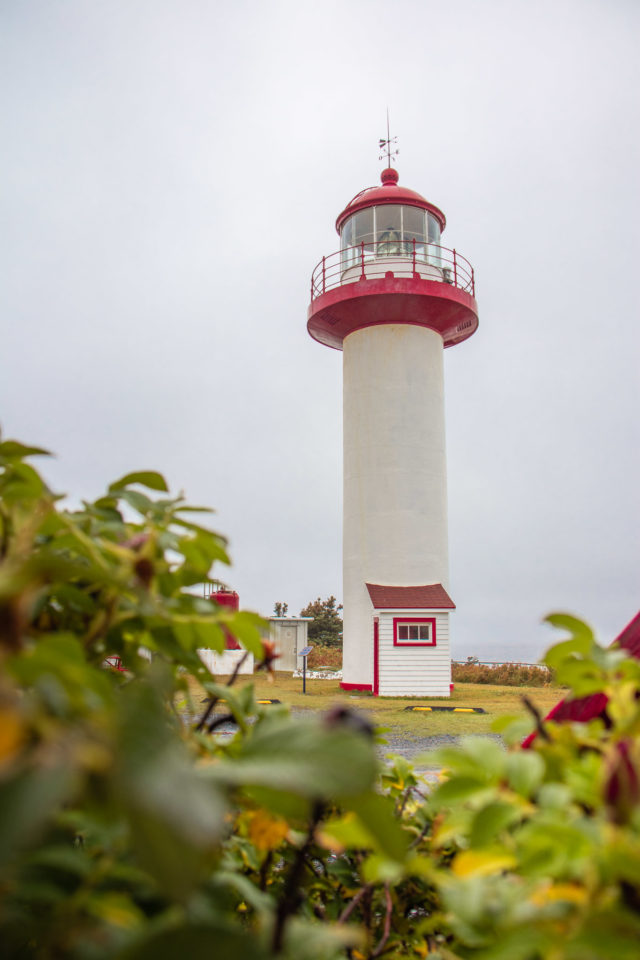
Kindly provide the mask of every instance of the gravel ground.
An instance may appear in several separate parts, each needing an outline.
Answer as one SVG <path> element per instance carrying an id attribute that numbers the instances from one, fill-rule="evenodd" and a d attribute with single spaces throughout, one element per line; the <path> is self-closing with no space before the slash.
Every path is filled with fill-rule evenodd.
<path id="1" fill-rule="evenodd" d="M 458 736 L 447 734 L 435 735 L 414 739 L 391 734 L 386 734 L 387 744 L 378 746 L 380 755 L 395 754 L 403 756 L 411 761 L 421 755 L 441 747 L 458 743 L 462 738 Z M 502 737 L 497 734 L 480 734 L 484 738 L 492 739 L 502 743 Z"/>
<path id="2" fill-rule="evenodd" d="M 388 733 L 385 736 L 386 743 L 378 745 L 378 755 L 383 758 L 390 754 L 400 755 L 411 761 L 424 754 L 443 746 L 458 743 L 461 737 L 449 734 L 434 735 L 417 738 Z M 224 740 L 228 739 L 235 733 L 237 728 L 234 723 L 230 722 L 222 725 L 214 731 L 214 735 Z M 502 738 L 497 734 L 483 734 L 484 737 L 502 742 Z M 299 708 L 292 708 L 292 714 L 303 714 L 308 711 Z M 194 718 L 184 713 L 183 716 L 187 722 L 194 722 Z"/>

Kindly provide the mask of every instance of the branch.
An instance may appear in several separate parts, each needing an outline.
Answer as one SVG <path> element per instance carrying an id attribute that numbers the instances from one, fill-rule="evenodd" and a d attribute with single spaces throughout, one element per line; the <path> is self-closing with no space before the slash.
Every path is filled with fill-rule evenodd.
<path id="1" fill-rule="evenodd" d="M 211 733 L 218 727 L 225 723 L 234 721 L 234 716 L 230 713 L 225 713 L 227 714 L 222 714 L 212 720 L 208 727 L 208 732 Z"/>
<path id="2" fill-rule="evenodd" d="M 413 839 L 409 845 L 410 849 L 416 848 L 429 832 L 432 826 L 432 822 L 428 821 L 423 827 L 418 835 Z"/>
<path id="3" fill-rule="evenodd" d="M 523 695 L 521 698 L 524 705 L 533 717 L 535 722 L 537 732 L 541 738 L 548 742 L 551 742 L 551 738 L 545 726 L 540 713 L 537 708 L 529 698 Z"/>
<path id="4" fill-rule="evenodd" d="M 393 906 L 388 884 L 386 882 L 384 888 L 386 907 L 383 934 L 376 948 L 370 955 L 370 960 L 374 960 L 381 955 L 384 950 L 390 934 L 391 926 L 391 919 Z"/>
<path id="5" fill-rule="evenodd" d="M 242 657 L 238 660 L 234 669 L 226 685 L 227 687 L 231 687 L 235 682 L 241 668 L 249 655 L 249 651 L 245 651 Z"/>
<path id="6" fill-rule="evenodd" d="M 399 808 L 396 809 L 396 815 L 399 819 L 404 812 L 407 803 L 413 791 L 413 786 L 408 786 L 404 791 L 401 796 L 400 801 Z"/>
<path id="7" fill-rule="evenodd" d="M 98 612 L 94 618 L 83 641 L 85 648 L 89 648 L 95 641 L 106 636 L 116 616 L 118 605 L 118 596 L 111 596 L 106 603 L 105 607 Z"/>
<path id="8" fill-rule="evenodd" d="M 358 891 L 344 909 L 337 921 L 338 924 L 342 924 L 346 922 L 356 907 L 362 899 L 371 889 L 371 884 L 367 884 Z"/>
<path id="9" fill-rule="evenodd" d="M 281 952 L 284 939 L 285 928 L 288 917 L 294 913 L 298 906 L 301 898 L 300 887 L 307 853 L 312 843 L 316 828 L 322 816 L 324 806 L 319 802 L 315 802 L 313 806 L 305 840 L 302 845 L 297 851 L 285 881 L 283 892 L 277 908 L 272 940 L 272 951 L 276 954 Z"/>
<path id="10" fill-rule="evenodd" d="M 212 712 L 220 699 L 218 696 L 213 696 L 203 715 L 195 728 L 196 732 L 201 731 L 206 724 Z M 242 666 L 249 655 L 247 650 L 236 664 L 234 670 L 226 684 L 227 687 L 232 686 L 236 679 Z M 208 731 L 211 732 L 211 726 Z"/>
<path id="11" fill-rule="evenodd" d="M 272 864 L 273 858 L 273 850 L 268 850 L 259 870 L 259 888 L 262 892 L 266 891 L 268 872 Z"/>
<path id="12" fill-rule="evenodd" d="M 9 547 L 10 535 L 12 530 L 11 523 L 11 519 L 9 514 L 0 504 L 0 560 L 3 560 L 7 555 Z"/>

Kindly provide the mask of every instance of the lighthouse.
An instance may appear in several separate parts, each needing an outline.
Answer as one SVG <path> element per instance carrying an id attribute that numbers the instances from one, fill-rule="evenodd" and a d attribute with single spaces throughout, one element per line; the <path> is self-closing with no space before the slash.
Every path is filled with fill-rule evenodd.
<path id="1" fill-rule="evenodd" d="M 460 253 L 440 243 L 446 222 L 442 211 L 418 193 L 400 185 L 398 171 L 389 165 L 381 174 L 381 184 L 361 190 L 346 206 L 335 221 L 341 249 L 322 258 L 312 274 L 307 330 L 315 341 L 343 352 L 343 442 L 344 446 L 343 585 L 344 611 L 343 688 L 391 696 L 449 696 L 451 675 L 449 616 L 455 606 L 449 592 L 443 350 L 469 338 L 479 326 L 473 267 Z"/>

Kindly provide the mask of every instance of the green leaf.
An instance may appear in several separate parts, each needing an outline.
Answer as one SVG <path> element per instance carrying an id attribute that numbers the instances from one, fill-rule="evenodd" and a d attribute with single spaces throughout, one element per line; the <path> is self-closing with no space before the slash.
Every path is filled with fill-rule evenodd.
<path id="1" fill-rule="evenodd" d="M 488 789 L 486 781 L 470 777 L 457 776 L 440 784 L 431 795 L 430 800 L 435 809 L 457 803 L 482 794 Z"/>
<path id="2" fill-rule="evenodd" d="M 570 639 L 556 644 L 549 649 L 542 660 L 551 669 L 555 669 L 568 658 L 583 658 L 588 656 L 592 651 L 595 645 L 595 639 L 592 631 L 587 624 L 568 614 L 557 613 L 546 616 L 545 621 L 558 628 L 566 630 L 570 635 Z"/>
<path id="3" fill-rule="evenodd" d="M 239 927 L 221 924 L 216 926 L 193 923 L 188 926 L 171 929 L 154 930 L 143 942 L 121 954 L 122 960 L 175 960 L 179 958 L 186 960 L 210 960 L 217 958 L 224 960 L 267 960 L 268 955 L 266 949 L 255 936 Z"/>
<path id="4" fill-rule="evenodd" d="M 208 860 L 216 848 L 224 829 L 225 802 L 215 783 L 194 767 L 176 728 L 169 725 L 158 690 L 146 682 L 123 688 L 117 764 L 114 774 L 114 789 L 120 806 L 130 825 L 132 839 L 140 860 L 169 895 L 181 900 L 188 896 L 202 876 Z M 166 681 L 153 668 L 150 679 L 161 685 Z"/>
<path id="5" fill-rule="evenodd" d="M 226 642 L 224 633 L 218 624 L 212 620 L 196 619 L 194 617 L 193 624 L 196 634 L 198 648 L 210 649 L 220 653 L 224 651 Z"/>
<path id="6" fill-rule="evenodd" d="M 480 809 L 476 814 L 472 822 L 469 839 L 472 847 L 483 847 L 497 842 L 502 831 L 515 822 L 520 819 L 521 814 L 517 807 L 510 804 L 495 801 Z"/>
<path id="7" fill-rule="evenodd" d="M 538 792 L 537 797 L 538 805 L 542 808 L 548 808 L 552 810 L 558 810 L 569 807 L 571 799 L 571 792 L 568 787 L 563 784 L 557 783 L 546 783 L 541 786 Z"/>
<path id="8" fill-rule="evenodd" d="M 58 808 L 66 797 L 72 785 L 73 775 L 71 770 L 59 767 L 53 767 L 26 771 L 13 778 L 0 781 L 0 866 L 7 864 L 19 850 L 37 845 L 46 822 L 55 817 Z"/>
<path id="9" fill-rule="evenodd" d="M 133 484 L 139 484 L 155 491 L 168 492 L 168 487 L 165 479 L 159 472 L 151 471 L 137 471 L 126 475 L 119 480 L 111 484 L 108 489 L 109 493 L 114 493 L 121 490 Z"/>
<path id="10" fill-rule="evenodd" d="M 394 814 L 395 804 L 391 798 L 371 792 L 352 799 L 348 804 L 373 837 L 379 850 L 388 857 L 399 862 L 403 862 L 407 854 L 409 837 Z"/>
<path id="11" fill-rule="evenodd" d="M 258 615 L 247 611 L 242 611 L 232 614 L 226 621 L 226 625 L 231 633 L 241 644 L 244 648 L 254 655 L 257 662 L 263 659 L 263 635 L 268 632 L 268 623 Z"/>
<path id="12" fill-rule="evenodd" d="M 53 844 L 41 848 L 30 855 L 27 861 L 29 866 L 48 867 L 81 877 L 85 877 L 90 873 L 94 866 L 88 853 L 81 847 L 76 847 L 69 845 Z"/>
<path id="13" fill-rule="evenodd" d="M 196 632 L 192 621 L 188 618 L 174 618 L 172 622 L 172 630 L 178 642 L 183 649 L 188 650 L 195 650 L 198 645 L 198 636 Z"/>
<path id="14" fill-rule="evenodd" d="M 494 936 L 491 946 L 485 950 L 474 951 L 474 960 L 531 960 L 551 956 L 547 951 L 559 938 L 545 930 L 535 930 L 530 922 L 514 930 L 506 929 L 499 927 Z M 580 955 L 586 959 L 587 954 Z"/>
<path id="15" fill-rule="evenodd" d="M 52 592 L 52 596 L 56 598 L 63 607 L 67 608 L 91 615 L 95 612 L 96 608 L 95 600 L 86 591 L 79 588 L 70 583 L 57 584 Z"/>
<path id="16" fill-rule="evenodd" d="M 26 463 L 15 462 L 0 479 L 0 488 L 3 500 L 8 503 L 14 503 L 40 499 L 46 492 L 45 484 L 35 469 Z"/>
<path id="17" fill-rule="evenodd" d="M 545 768 L 544 760 L 537 752 L 520 750 L 508 754 L 506 762 L 506 776 L 510 785 L 516 792 L 525 797 L 530 798 L 540 785 L 544 776 Z"/>
<path id="18" fill-rule="evenodd" d="M 119 495 L 121 500 L 126 502 L 142 516 L 148 516 L 152 511 L 154 507 L 153 501 L 144 494 L 137 491 L 127 489 L 123 489 Z"/>
<path id="19" fill-rule="evenodd" d="M 458 852 L 451 864 L 452 872 L 458 877 L 483 877 L 501 873 L 505 870 L 514 868 L 517 864 L 516 856 L 501 846 L 495 846 L 478 849 L 469 849 Z"/>
<path id="20" fill-rule="evenodd" d="M 178 548 L 187 562 L 203 580 L 207 580 L 213 563 L 217 561 L 222 563 L 229 564 L 229 559 L 226 549 L 226 542 L 217 535 L 208 531 L 200 530 L 196 533 L 180 539 Z"/>
<path id="21" fill-rule="evenodd" d="M 295 915 L 288 923 L 285 939 L 286 956 L 292 960 L 339 960 L 347 955 L 346 948 L 361 943 L 363 938 L 361 930 L 349 924 L 333 924 L 313 922 Z M 242 960 L 253 960 L 253 956 L 248 956 Z"/>
<path id="22" fill-rule="evenodd" d="M 295 722 L 290 719 L 275 718 L 271 723 L 264 722 L 245 743 L 233 761 L 222 761 L 206 772 L 212 779 L 230 786 L 261 786 L 279 790 L 289 790 L 304 797 L 322 800 L 361 794 L 372 786 L 378 766 L 373 745 L 369 739 L 349 729 L 341 728 L 327 729 L 322 723 L 296 718 Z"/>
<path id="23" fill-rule="evenodd" d="M 265 911 L 272 909 L 274 905 L 273 897 L 257 888 L 249 878 L 240 873 L 235 873 L 230 870 L 221 869 L 216 871 L 210 882 L 214 887 L 219 889 L 223 893 L 230 888 L 235 889 L 240 898 L 256 910 Z"/>
<path id="24" fill-rule="evenodd" d="M 443 768 L 452 776 L 468 777 L 484 783 L 496 782 L 501 778 L 504 769 L 506 754 L 502 745 L 494 740 L 484 737 L 464 737 L 457 746 L 441 748 L 429 753 L 423 758 L 431 766 Z"/>
<path id="25" fill-rule="evenodd" d="M 602 670 L 591 660 L 587 660 L 570 657 L 558 663 L 555 669 L 558 684 L 569 687 L 574 695 L 578 697 L 586 696 L 603 691 L 608 683 L 606 672 Z"/>
<path id="26" fill-rule="evenodd" d="M 330 838 L 342 847 L 352 850 L 372 850 L 378 847 L 375 836 L 371 832 L 353 813 L 348 813 L 343 816 L 327 822 L 322 826 L 322 834 Z"/>
<path id="27" fill-rule="evenodd" d="M 24 459 L 25 457 L 40 455 L 51 456 L 50 452 L 43 448 L 32 446 L 28 446 L 14 440 L 6 440 L 0 444 L 0 462 L 6 463 Z"/>
<path id="28" fill-rule="evenodd" d="M 385 883 L 393 885 L 399 883 L 403 878 L 403 868 L 397 861 L 380 854 L 374 853 L 367 857 L 362 866 L 362 875 L 366 883 L 371 883 L 376 884 Z"/>
<path id="29" fill-rule="evenodd" d="M 308 798 L 298 796 L 289 791 L 264 787 L 248 786 L 243 791 L 246 797 L 258 806 L 266 809 L 273 813 L 286 819 L 292 823 L 298 823 L 302 830 L 307 823 L 311 812 L 312 804 Z"/>
<path id="30" fill-rule="evenodd" d="M 522 742 L 531 732 L 534 726 L 534 721 L 530 715 L 502 715 L 494 719 L 491 724 L 491 728 L 492 732 L 501 734 L 504 741 L 507 746 L 519 746 Z"/>

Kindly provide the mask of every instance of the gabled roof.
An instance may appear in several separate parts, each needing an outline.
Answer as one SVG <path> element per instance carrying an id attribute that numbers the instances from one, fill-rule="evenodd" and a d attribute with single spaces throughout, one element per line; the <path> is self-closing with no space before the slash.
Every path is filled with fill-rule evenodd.
<path id="1" fill-rule="evenodd" d="M 374 609 L 455 609 L 455 605 L 444 588 L 440 583 L 414 586 L 401 586 L 366 584 Z"/>

